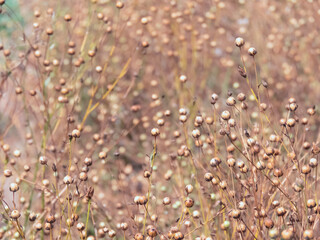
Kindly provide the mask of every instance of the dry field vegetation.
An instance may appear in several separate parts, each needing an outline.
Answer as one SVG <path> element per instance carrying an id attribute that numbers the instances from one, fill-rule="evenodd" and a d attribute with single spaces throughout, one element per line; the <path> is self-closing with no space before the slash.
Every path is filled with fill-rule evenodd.
<path id="1" fill-rule="evenodd" d="M 320 50 L 319 26 L 320 22 L 320 2 L 315 0 L 234 0 L 230 1 L 210 0 L 43 0 L 0 0 L 0 220 L 0 239 L 89 239 L 165 239 L 169 240 L 254 239 L 320 239 L 320 188 L 318 168 L 318 157 L 320 152 L 319 117 L 320 86 L 319 82 Z"/>

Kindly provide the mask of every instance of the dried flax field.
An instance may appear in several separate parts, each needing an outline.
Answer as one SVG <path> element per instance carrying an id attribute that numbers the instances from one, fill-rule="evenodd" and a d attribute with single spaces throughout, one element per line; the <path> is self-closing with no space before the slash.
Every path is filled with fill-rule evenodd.
<path id="1" fill-rule="evenodd" d="M 320 151 L 320 78 L 320 1 L 315 0 L 113 0 L 0 0 L 0 239 L 19 240 L 96 240 L 100 239 L 139 240 L 209 240 L 320 239 L 320 189 L 318 164 Z"/>

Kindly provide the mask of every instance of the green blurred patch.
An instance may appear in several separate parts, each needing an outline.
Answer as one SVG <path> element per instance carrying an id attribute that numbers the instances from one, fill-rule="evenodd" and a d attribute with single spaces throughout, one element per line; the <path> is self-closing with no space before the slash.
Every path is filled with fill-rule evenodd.
<path id="1" fill-rule="evenodd" d="M 5 4 L 4 6 L 3 4 L 3 11 L 1 15 L 0 13 L 0 32 L 3 38 L 4 37 L 11 36 L 12 34 L 17 28 L 16 24 L 13 22 L 19 22 L 21 26 L 24 26 L 24 21 L 20 11 L 20 8 L 18 0 L 7 0 Z"/>

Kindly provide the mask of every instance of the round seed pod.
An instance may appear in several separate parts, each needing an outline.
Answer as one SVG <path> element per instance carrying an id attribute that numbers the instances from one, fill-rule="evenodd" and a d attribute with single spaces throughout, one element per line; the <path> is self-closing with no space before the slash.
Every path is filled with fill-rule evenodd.
<path id="1" fill-rule="evenodd" d="M 184 235 L 180 232 L 176 232 L 175 234 L 174 232 L 174 239 L 176 240 L 180 240 L 184 239 Z"/>
<path id="2" fill-rule="evenodd" d="M 237 96 L 238 101 L 242 102 L 246 100 L 246 95 L 243 93 L 239 93 Z"/>
<path id="3" fill-rule="evenodd" d="M 214 92 L 211 96 L 213 102 L 216 103 L 219 98 L 219 96 L 215 93 Z"/>
<path id="4" fill-rule="evenodd" d="M 165 197 L 163 200 L 163 204 L 166 205 L 172 204 L 171 203 L 171 199 L 169 197 Z"/>
<path id="5" fill-rule="evenodd" d="M 294 127 L 296 122 L 295 119 L 291 118 L 289 118 L 286 123 L 286 125 L 290 127 Z"/>
<path id="6" fill-rule="evenodd" d="M 213 177 L 212 173 L 205 173 L 204 177 L 207 182 L 208 180 L 208 182 L 212 180 L 213 178 Z"/>
<path id="7" fill-rule="evenodd" d="M 185 205 L 188 209 L 189 208 L 193 207 L 194 203 L 194 200 L 190 198 L 187 198 L 185 201 Z"/>
<path id="8" fill-rule="evenodd" d="M 241 102 L 241 107 L 243 110 L 247 110 L 248 107 L 246 103 L 245 102 Z"/>
<path id="9" fill-rule="evenodd" d="M 54 223 L 56 220 L 54 215 L 50 214 L 46 217 L 46 222 L 50 223 Z"/>
<path id="10" fill-rule="evenodd" d="M 10 213 L 10 217 L 15 220 L 17 220 L 21 215 L 19 211 L 18 210 L 14 210 Z"/>
<path id="11" fill-rule="evenodd" d="M 85 181 L 89 178 L 88 177 L 86 172 L 80 172 L 79 177 L 79 178 L 81 181 Z"/>
<path id="12" fill-rule="evenodd" d="M 147 230 L 148 237 L 149 236 L 151 237 L 154 238 L 158 235 L 157 230 L 153 227 L 149 227 Z"/>
<path id="13" fill-rule="evenodd" d="M 258 161 L 256 165 L 258 170 L 264 170 L 266 167 L 265 163 L 263 161 L 259 161 L 259 163 Z"/>
<path id="14" fill-rule="evenodd" d="M 37 222 L 34 224 L 34 228 L 38 231 L 40 231 L 42 229 L 42 225 L 41 222 Z"/>
<path id="15" fill-rule="evenodd" d="M 282 231 L 281 234 L 282 239 L 287 240 L 289 240 L 293 238 L 293 231 L 289 229 L 286 229 Z"/>
<path id="16" fill-rule="evenodd" d="M 187 80 L 187 76 L 183 75 L 182 74 L 179 78 L 180 82 L 185 83 Z"/>
<path id="17" fill-rule="evenodd" d="M 275 208 L 279 206 L 280 204 L 280 202 L 276 200 L 275 199 L 272 203 L 273 208 Z"/>
<path id="18" fill-rule="evenodd" d="M 64 20 L 68 22 L 72 20 L 72 18 L 70 14 L 67 14 L 64 16 Z"/>
<path id="19" fill-rule="evenodd" d="M 125 222 L 124 222 L 120 224 L 120 228 L 124 231 L 126 231 L 128 228 L 128 224 Z"/>
<path id="20" fill-rule="evenodd" d="M 89 50 L 88 53 L 89 58 L 90 57 L 94 57 L 96 55 L 96 51 L 94 50 Z"/>
<path id="21" fill-rule="evenodd" d="M 240 222 L 237 226 L 236 230 L 238 231 L 236 232 L 240 232 L 244 233 L 246 231 L 246 227 L 245 224 Z"/>
<path id="22" fill-rule="evenodd" d="M 311 171 L 311 167 L 310 169 L 309 165 L 303 165 L 301 169 L 301 173 L 306 174 L 306 175 L 310 173 Z"/>
<path id="23" fill-rule="evenodd" d="M 313 116 L 315 113 L 315 108 L 309 108 L 308 107 L 307 112 L 310 116 Z"/>
<path id="24" fill-rule="evenodd" d="M 234 158 L 228 158 L 227 161 L 228 166 L 230 167 L 234 167 L 236 162 Z"/>
<path id="25" fill-rule="evenodd" d="M 247 205 L 246 204 L 245 202 L 241 201 L 238 203 L 238 208 L 241 210 L 245 210 Z"/>
<path id="26" fill-rule="evenodd" d="M 144 178 L 150 178 L 151 174 L 151 172 L 147 170 L 145 170 L 143 174 Z"/>
<path id="27" fill-rule="evenodd" d="M 285 215 L 287 211 L 282 207 L 278 207 L 276 211 L 277 215 L 280 216 L 284 216 Z"/>
<path id="28" fill-rule="evenodd" d="M 307 217 L 308 221 L 309 224 L 313 224 L 315 220 L 315 219 L 314 215 L 310 215 Z M 315 211 L 316 213 L 316 210 Z"/>
<path id="29" fill-rule="evenodd" d="M 314 239 L 314 231 L 311 229 L 307 229 L 309 230 L 305 230 L 303 233 L 303 239 L 308 240 Z"/>
<path id="30" fill-rule="evenodd" d="M 318 160 L 315 158 L 311 158 L 309 161 L 309 165 L 311 168 L 315 168 L 318 164 Z"/>
<path id="31" fill-rule="evenodd" d="M 220 227 L 221 227 L 222 230 L 227 230 L 230 226 L 230 222 L 226 220 L 226 221 L 223 222 Z"/>
<path id="32" fill-rule="evenodd" d="M 74 129 L 71 134 L 73 138 L 79 138 L 80 136 L 80 131 L 78 129 Z"/>
<path id="33" fill-rule="evenodd" d="M 237 163 L 237 167 L 241 169 L 242 168 L 246 165 L 245 164 L 242 160 L 238 160 Z"/>
<path id="34" fill-rule="evenodd" d="M 49 27 L 49 28 L 46 29 L 46 32 L 48 36 L 51 36 L 53 33 L 53 29 Z"/>
<path id="35" fill-rule="evenodd" d="M 268 233 L 269 237 L 272 239 L 276 239 L 279 235 L 279 233 L 277 229 L 276 228 L 274 229 L 270 229 Z"/>
<path id="36" fill-rule="evenodd" d="M 138 200 L 139 204 L 141 205 L 145 205 L 147 202 L 148 201 L 146 197 L 144 196 L 140 196 Z"/>
<path id="37" fill-rule="evenodd" d="M 4 176 L 7 177 L 7 178 L 12 176 L 12 171 L 8 169 L 5 169 L 4 172 Z"/>
<path id="38" fill-rule="evenodd" d="M 210 162 L 210 166 L 212 167 L 216 167 L 220 165 L 221 161 L 222 160 L 218 157 L 215 157 L 211 159 Z"/>
<path id="39" fill-rule="evenodd" d="M 271 220 L 273 219 L 267 218 L 264 220 L 264 223 L 265 227 L 269 229 L 272 228 L 273 228 L 274 224 L 275 223 Z"/>
<path id="40" fill-rule="evenodd" d="M 234 97 L 229 97 L 226 102 L 227 105 L 230 106 L 234 106 L 236 103 L 236 101 Z"/>
<path id="41" fill-rule="evenodd" d="M 243 46 L 244 46 L 245 42 L 243 38 L 239 37 L 238 36 L 235 40 L 235 45 L 240 48 Z"/>
<path id="42" fill-rule="evenodd" d="M 199 130 L 200 129 L 194 129 L 192 132 L 192 136 L 195 138 L 199 138 L 201 134 Z"/>
<path id="43" fill-rule="evenodd" d="M 144 236 L 140 233 L 136 233 L 134 237 L 135 240 L 144 240 Z"/>
<path id="44" fill-rule="evenodd" d="M 248 49 L 248 54 L 253 57 L 257 54 L 257 50 L 254 48 L 252 47 Z"/>
<path id="45" fill-rule="evenodd" d="M 107 153 L 103 151 L 102 150 L 99 154 L 99 159 L 103 159 L 107 158 Z"/>
<path id="46" fill-rule="evenodd" d="M 32 222 L 36 220 L 37 216 L 35 213 L 31 212 L 29 215 L 29 221 L 31 221 Z"/>
<path id="47" fill-rule="evenodd" d="M 306 141 L 306 142 L 303 143 L 303 148 L 306 150 L 310 149 L 311 145 L 310 143 Z"/>
<path id="48" fill-rule="evenodd" d="M 116 6 L 118 9 L 122 9 L 124 7 L 124 3 L 120 1 L 118 1 L 116 2 Z"/>
<path id="49" fill-rule="evenodd" d="M 290 111 L 294 111 L 292 112 L 296 111 L 296 110 L 298 107 L 299 106 L 295 103 L 290 103 L 289 106 Z"/>
<path id="50" fill-rule="evenodd" d="M 208 125 L 212 125 L 213 123 L 213 118 L 211 117 L 206 117 L 206 122 Z"/>
<path id="51" fill-rule="evenodd" d="M 221 115 L 222 119 L 225 120 L 229 120 L 231 116 L 230 112 L 226 110 L 222 112 Z"/>
<path id="52" fill-rule="evenodd" d="M 11 183 L 9 189 L 11 192 L 17 192 L 19 189 L 19 185 L 16 183 Z"/>
<path id="53" fill-rule="evenodd" d="M 227 185 L 226 181 L 221 181 L 219 184 L 219 185 L 224 191 L 227 187 Z"/>
<path id="54" fill-rule="evenodd" d="M 92 159 L 88 157 L 86 157 L 84 161 L 84 164 L 87 166 L 91 166 L 92 164 Z"/>
<path id="55" fill-rule="evenodd" d="M 283 173 L 281 169 L 275 168 L 277 169 L 274 169 L 273 173 L 275 177 L 279 177 L 283 176 Z"/>
<path id="56" fill-rule="evenodd" d="M 112 238 L 116 236 L 116 232 L 113 230 L 109 230 L 108 234 L 110 238 Z"/>
<path id="57" fill-rule="evenodd" d="M 314 208 L 316 205 L 316 201 L 313 199 L 308 199 L 307 202 L 307 207 L 310 208 Z"/>
<path id="58" fill-rule="evenodd" d="M 65 176 L 63 180 L 64 184 L 68 185 L 73 183 L 73 178 L 71 176 L 67 175 L 68 176 Z"/>
<path id="59" fill-rule="evenodd" d="M 189 185 L 186 185 L 185 190 L 187 194 L 193 193 L 192 192 L 193 190 L 193 186 L 191 184 L 187 184 Z"/>
<path id="60" fill-rule="evenodd" d="M 308 119 L 306 118 L 302 118 L 301 123 L 304 125 L 308 124 Z"/>
<path id="61" fill-rule="evenodd" d="M 233 209 L 231 213 L 232 217 L 236 219 L 238 219 L 240 217 L 241 213 L 238 209 Z"/>
<path id="62" fill-rule="evenodd" d="M 46 165 L 47 163 L 47 158 L 44 156 L 40 156 L 39 159 L 40 164 L 42 165 Z"/>
<path id="63" fill-rule="evenodd" d="M 160 133 L 159 129 L 157 128 L 153 128 L 151 131 L 151 135 L 155 137 L 159 135 Z"/>
<path id="64" fill-rule="evenodd" d="M 96 70 L 97 73 L 101 73 L 103 70 L 104 69 L 100 66 L 96 66 L 95 70 Z"/>

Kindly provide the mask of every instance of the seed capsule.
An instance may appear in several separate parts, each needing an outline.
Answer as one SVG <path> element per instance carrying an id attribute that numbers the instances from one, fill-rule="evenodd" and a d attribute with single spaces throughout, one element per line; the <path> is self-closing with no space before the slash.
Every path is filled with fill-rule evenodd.
<path id="1" fill-rule="evenodd" d="M 179 79 L 181 81 L 179 82 L 185 83 L 187 80 L 187 76 L 183 75 L 181 75 Z"/>
<path id="2" fill-rule="evenodd" d="M 213 179 L 213 175 L 210 173 L 205 173 L 204 177 L 207 182 L 208 180 L 208 182 L 212 180 Z"/>
<path id="3" fill-rule="evenodd" d="M 151 228 L 148 228 L 147 232 L 148 236 L 152 237 L 153 238 L 154 238 L 158 235 L 157 230 L 153 227 L 149 227 Z"/>
<path id="4" fill-rule="evenodd" d="M 273 228 L 274 224 L 272 220 L 270 218 L 266 218 L 264 221 L 264 223 L 265 227 L 269 229 L 272 228 Z"/>
<path id="5" fill-rule="evenodd" d="M 151 131 L 151 135 L 155 137 L 159 135 L 160 133 L 159 129 L 157 128 L 153 128 Z"/>
<path id="6" fill-rule="evenodd" d="M 107 153 L 103 151 L 99 153 L 99 158 L 102 159 L 108 158 L 107 157 Z"/>
<path id="7" fill-rule="evenodd" d="M 308 166 L 310 165 L 303 165 L 301 169 L 301 173 L 305 174 L 309 174 L 311 171 L 310 167 Z"/>
<path id="8" fill-rule="evenodd" d="M 303 239 L 308 240 L 314 239 L 314 234 L 313 230 L 309 229 L 310 230 L 305 230 L 303 233 Z"/>
<path id="9" fill-rule="evenodd" d="M 44 156 L 40 156 L 39 159 L 40 164 L 42 165 L 46 165 L 47 163 L 47 158 Z"/>
<path id="10" fill-rule="evenodd" d="M 13 210 L 10 215 L 11 218 L 15 220 L 19 218 L 21 215 L 19 211 L 17 210 Z"/>
<path id="11" fill-rule="evenodd" d="M 221 116 L 223 120 L 229 120 L 231 116 L 230 112 L 226 110 L 222 112 Z"/>
<path id="12" fill-rule="evenodd" d="M 245 44 L 245 42 L 243 38 L 239 37 L 238 36 L 235 40 L 235 45 L 240 48 Z"/>
<path id="13" fill-rule="evenodd" d="M 293 234 L 292 230 L 288 229 L 284 230 L 281 232 L 281 237 L 285 240 L 287 240 L 292 239 L 293 235 Z"/>
<path id="14" fill-rule="evenodd" d="M 210 166 L 213 167 L 217 167 L 219 164 L 220 166 L 221 160 L 219 157 L 215 157 L 211 159 L 210 162 Z"/>
<path id="15" fill-rule="evenodd" d="M 70 14 L 67 14 L 64 16 L 64 20 L 68 22 L 72 20 L 72 18 Z"/>
<path id="16" fill-rule="evenodd" d="M 236 101 L 234 97 L 229 97 L 226 102 L 227 105 L 230 106 L 234 106 L 236 103 Z"/>
<path id="17" fill-rule="evenodd" d="M 278 216 L 284 216 L 285 215 L 287 211 L 282 207 L 278 207 L 276 211 Z"/>
<path id="18" fill-rule="evenodd" d="M 169 197 L 165 197 L 163 200 L 163 204 L 166 205 L 172 204 L 171 203 L 171 199 Z"/>
<path id="19" fill-rule="evenodd" d="M 252 47 L 248 49 L 248 53 L 249 55 L 254 57 L 257 53 L 257 50 L 254 48 Z"/>
<path id="20" fill-rule="evenodd" d="M 11 192 L 17 192 L 19 189 L 19 187 L 17 183 L 11 183 L 9 188 Z"/>
<path id="21" fill-rule="evenodd" d="M 186 186 L 185 189 L 186 193 L 188 194 L 192 193 L 193 189 L 193 186 L 190 184 Z"/>
<path id="22" fill-rule="evenodd" d="M 318 164 L 318 162 L 316 158 L 311 158 L 309 161 L 309 166 L 313 168 L 315 168 Z"/>
<path id="23" fill-rule="evenodd" d="M 137 240 L 143 240 L 144 238 L 144 237 L 141 233 L 137 233 L 136 235 L 135 233 L 134 239 Z"/>
<path id="24" fill-rule="evenodd" d="M 63 182 L 68 185 L 74 182 L 73 181 L 73 180 L 71 176 L 68 175 L 64 177 Z"/>
<path id="25" fill-rule="evenodd" d="M 314 208 L 316 205 L 316 203 L 314 199 L 308 199 L 307 202 L 307 207 L 310 208 Z"/>
<path id="26" fill-rule="evenodd" d="M 12 171 L 8 169 L 4 170 L 4 176 L 7 177 L 11 177 L 12 175 Z"/>
<path id="27" fill-rule="evenodd" d="M 238 218 L 240 217 L 241 212 L 239 210 L 235 209 L 233 210 L 232 210 L 231 214 L 233 218 L 237 219 Z"/>
<path id="28" fill-rule="evenodd" d="M 185 201 L 185 205 L 187 208 L 191 208 L 194 204 L 194 200 L 190 198 L 187 198 Z"/>
<path id="29" fill-rule="evenodd" d="M 116 2 L 116 6 L 118 9 L 122 9 L 124 7 L 124 3 L 119 1 Z"/>
<path id="30" fill-rule="evenodd" d="M 176 240 L 180 240 L 184 239 L 184 235 L 180 232 L 176 232 L 174 235 L 174 239 Z"/>
<path id="31" fill-rule="evenodd" d="M 199 130 L 200 129 L 194 129 L 192 132 L 192 136 L 195 138 L 199 138 L 201 134 Z"/>
<path id="32" fill-rule="evenodd" d="M 79 138 L 80 136 L 80 131 L 78 129 L 74 129 L 72 132 L 72 137 L 75 138 Z"/>

